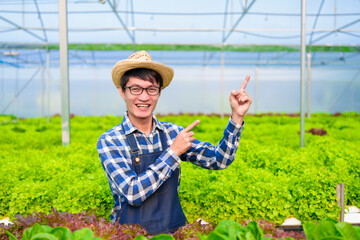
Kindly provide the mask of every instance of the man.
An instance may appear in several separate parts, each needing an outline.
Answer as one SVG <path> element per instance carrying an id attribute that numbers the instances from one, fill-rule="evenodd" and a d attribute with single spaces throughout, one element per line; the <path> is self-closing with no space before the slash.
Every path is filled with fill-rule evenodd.
<path id="1" fill-rule="evenodd" d="M 180 161 L 187 161 L 207 169 L 223 169 L 229 166 L 235 158 L 243 125 L 243 119 L 251 104 L 251 98 L 244 90 L 250 78 L 248 74 L 238 91 L 233 90 L 229 97 L 232 113 L 224 133 L 223 139 L 215 146 L 209 143 L 196 140 L 191 130 L 198 124 L 198 120 L 192 123 L 184 129 L 172 123 L 159 122 L 153 113 L 162 90 L 170 84 L 174 74 L 173 69 L 163 64 L 153 61 L 147 51 L 141 51 L 133 54 L 127 59 L 116 63 L 112 70 L 112 79 L 121 96 L 125 101 L 127 109 L 124 115 L 123 122 L 104 133 L 98 140 L 97 147 L 102 165 L 108 179 L 115 204 L 110 217 L 113 223 L 128 224 L 139 224 L 151 234 L 155 234 L 174 232 L 181 226 L 186 225 L 186 218 L 182 210 L 178 196 L 178 189 L 180 182 Z"/>

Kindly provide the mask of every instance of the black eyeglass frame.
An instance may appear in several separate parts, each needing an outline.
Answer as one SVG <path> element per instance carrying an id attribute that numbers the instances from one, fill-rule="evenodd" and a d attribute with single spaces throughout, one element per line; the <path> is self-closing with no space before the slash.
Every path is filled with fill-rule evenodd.
<path id="1" fill-rule="evenodd" d="M 134 95 L 141 95 L 145 89 L 147 93 L 147 94 L 151 96 L 155 96 L 159 95 L 159 94 L 161 90 L 161 88 L 159 87 L 153 86 L 147 87 L 149 88 L 145 88 L 138 86 L 125 86 L 124 89 L 128 88 L 131 94 Z M 158 92 L 155 94 L 150 94 L 148 90 L 149 89 L 152 88 L 158 89 Z M 140 88 L 141 90 L 141 92 L 137 94 L 135 94 L 132 92 L 132 88 Z"/>

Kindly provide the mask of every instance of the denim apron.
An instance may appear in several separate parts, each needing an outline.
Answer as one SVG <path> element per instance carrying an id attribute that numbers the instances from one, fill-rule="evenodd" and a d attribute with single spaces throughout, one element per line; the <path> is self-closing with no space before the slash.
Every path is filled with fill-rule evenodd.
<path id="1" fill-rule="evenodd" d="M 155 235 L 163 233 L 175 232 L 179 227 L 184 226 L 187 221 L 182 209 L 178 196 L 178 180 L 180 172 L 180 166 L 171 175 L 158 189 L 139 206 L 137 207 L 130 205 L 126 202 L 124 202 L 117 217 L 120 224 L 140 224 L 149 233 Z M 126 137 L 131 149 L 132 159 L 132 170 L 136 172 L 136 174 L 140 174 L 146 171 L 149 165 L 153 164 L 162 153 L 162 151 L 146 154 L 139 155 L 140 151 L 137 146 L 137 142 L 134 133 Z M 165 133 L 160 131 L 160 137 L 163 151 L 169 146 L 167 145 Z"/>

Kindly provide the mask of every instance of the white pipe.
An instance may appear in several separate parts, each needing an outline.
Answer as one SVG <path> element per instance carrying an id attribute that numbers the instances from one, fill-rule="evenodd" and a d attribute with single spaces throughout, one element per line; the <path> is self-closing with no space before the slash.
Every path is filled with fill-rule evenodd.
<path id="1" fill-rule="evenodd" d="M 62 119 L 62 142 L 64 146 L 70 145 L 70 117 L 69 94 L 69 83 L 68 60 L 68 43 L 67 20 L 67 0 L 59 0 L 59 28 L 60 42 L 59 46 L 60 50 L 60 65 L 61 87 L 61 105 L 62 111 L 61 109 L 62 115 L 61 113 Z"/>
<path id="2" fill-rule="evenodd" d="M 257 66 L 255 69 L 255 113 L 258 113 L 258 104 L 259 100 L 258 93 L 258 72 L 259 68 Z"/>
<path id="3" fill-rule="evenodd" d="M 40 67 L 41 71 L 41 117 L 44 117 L 44 67 L 43 65 Z"/>
<path id="4" fill-rule="evenodd" d="M 306 18 L 305 20 L 306 14 L 306 0 L 301 0 L 301 66 L 300 73 L 301 77 L 300 104 L 300 143 L 301 147 L 305 147 L 305 56 L 306 48 L 305 50 L 306 45 L 305 40 L 305 28 Z"/>
<path id="5" fill-rule="evenodd" d="M 307 53 L 307 117 L 310 118 L 311 116 L 311 69 L 311 52 Z"/>
<path id="6" fill-rule="evenodd" d="M 50 120 L 50 53 L 48 48 L 47 51 L 47 58 L 46 62 L 47 74 L 47 121 L 49 124 Z"/>
<path id="7" fill-rule="evenodd" d="M 221 56 L 221 88 L 220 92 L 221 91 L 220 97 L 221 103 L 220 101 L 221 107 L 221 119 L 225 118 L 224 117 L 224 98 L 223 100 L 224 96 L 224 50 L 222 47 Z"/>

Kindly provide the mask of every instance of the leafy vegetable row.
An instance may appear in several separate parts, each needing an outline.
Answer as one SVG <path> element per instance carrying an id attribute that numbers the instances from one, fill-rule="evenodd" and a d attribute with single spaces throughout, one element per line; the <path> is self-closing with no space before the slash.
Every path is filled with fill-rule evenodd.
<path id="1" fill-rule="evenodd" d="M 279 224 L 289 217 L 294 216 L 303 222 L 318 221 L 327 217 L 337 219 L 339 215 L 335 189 L 337 183 L 345 183 L 346 195 L 346 204 L 360 206 L 360 156 L 357 149 L 360 144 L 360 116 L 356 113 L 347 113 L 340 116 L 335 116 L 328 114 L 314 114 L 311 118 L 306 120 L 306 129 L 316 128 L 325 130 L 327 135 L 322 136 L 306 133 L 305 148 L 300 148 L 299 129 L 299 116 L 247 116 L 245 126 L 236 159 L 230 167 L 221 171 L 209 171 L 186 163 L 182 164 L 182 179 L 180 189 L 181 202 L 189 222 L 193 222 L 200 217 L 216 224 L 225 218 L 238 222 L 245 219 L 266 219 Z M 103 132 L 121 122 L 123 118 L 114 116 L 94 117 L 75 117 L 71 119 L 71 143 L 69 147 L 63 147 L 61 141 L 61 117 L 52 117 L 49 123 L 40 118 L 22 120 L 1 115 L 0 131 L 2 135 L 0 139 L 0 216 L 13 218 L 17 214 L 32 214 L 33 211 L 50 213 L 54 207 L 63 212 L 78 213 L 84 210 L 94 209 L 98 216 L 108 218 L 113 205 L 113 201 L 106 178 L 97 155 L 96 146 L 97 139 Z M 217 144 L 229 119 L 216 116 L 184 116 L 161 116 L 160 121 L 170 121 L 185 126 L 199 118 L 201 122 L 194 130 L 196 138 Z"/>

